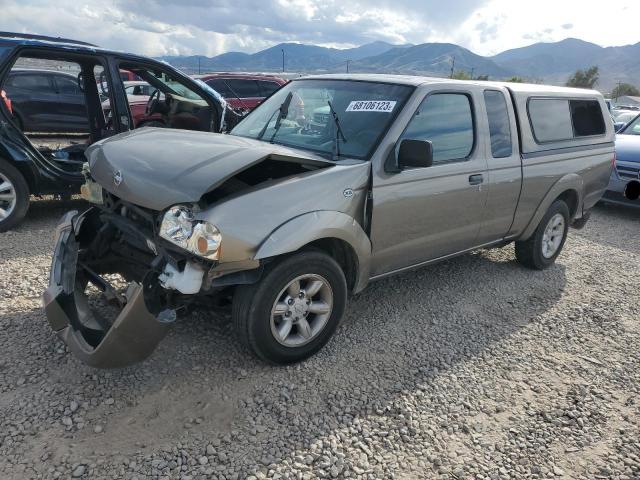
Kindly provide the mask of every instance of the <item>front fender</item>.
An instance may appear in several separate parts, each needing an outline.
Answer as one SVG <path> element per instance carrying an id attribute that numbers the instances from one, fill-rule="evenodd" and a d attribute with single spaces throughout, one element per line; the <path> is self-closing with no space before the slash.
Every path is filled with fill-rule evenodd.
<path id="1" fill-rule="evenodd" d="M 578 198 L 576 212 L 575 216 L 579 218 L 582 216 L 582 210 L 584 191 L 584 185 L 583 178 L 579 175 L 575 173 L 570 173 L 560 178 L 549 190 L 537 208 L 532 218 L 520 237 L 521 240 L 525 240 L 531 237 L 545 214 L 551 205 L 559 196 L 568 191 L 574 191 Z"/>
<path id="2" fill-rule="evenodd" d="M 283 224 L 271 233 L 259 246 L 254 258 L 258 260 L 293 252 L 314 241 L 327 238 L 336 238 L 344 241 L 352 247 L 356 255 L 358 263 L 357 268 L 357 276 L 354 289 L 354 293 L 361 291 L 366 285 L 369 279 L 371 248 L 371 241 L 358 222 L 350 216 L 336 211 L 314 211 L 294 218 Z"/>

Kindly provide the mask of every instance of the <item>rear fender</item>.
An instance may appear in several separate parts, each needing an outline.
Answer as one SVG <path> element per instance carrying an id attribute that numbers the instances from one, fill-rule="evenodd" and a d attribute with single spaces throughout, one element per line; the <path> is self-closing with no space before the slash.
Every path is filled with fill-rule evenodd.
<path id="1" fill-rule="evenodd" d="M 543 217 L 546 213 L 553 202 L 564 193 L 571 190 L 577 194 L 578 200 L 575 218 L 582 218 L 582 213 L 584 186 L 583 180 L 581 176 L 575 173 L 571 173 L 564 176 L 555 183 L 547 193 L 536 210 L 532 218 L 520 237 L 519 240 L 526 240 L 532 236 Z"/>

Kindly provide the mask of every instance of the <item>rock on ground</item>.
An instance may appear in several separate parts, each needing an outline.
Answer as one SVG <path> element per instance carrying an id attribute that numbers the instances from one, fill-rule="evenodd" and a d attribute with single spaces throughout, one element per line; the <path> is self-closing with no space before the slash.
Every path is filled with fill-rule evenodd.
<path id="1" fill-rule="evenodd" d="M 345 322 L 322 353 L 300 365 L 283 368 L 267 367 L 244 352 L 234 338 L 228 315 L 197 311 L 181 319 L 152 357 L 140 365 L 115 371 L 97 371 L 79 363 L 49 329 L 39 299 L 48 279 L 53 229 L 65 210 L 85 207 L 81 202 L 35 201 L 27 221 L 16 231 L 0 234 L 0 478 L 214 478 L 223 479 L 400 478 L 550 479 L 640 478 L 640 234 L 640 212 L 605 206 L 597 207 L 585 230 L 573 231 L 555 267 L 543 272 L 528 271 L 514 262 L 513 246 L 476 253 L 375 283 L 350 301 Z"/>

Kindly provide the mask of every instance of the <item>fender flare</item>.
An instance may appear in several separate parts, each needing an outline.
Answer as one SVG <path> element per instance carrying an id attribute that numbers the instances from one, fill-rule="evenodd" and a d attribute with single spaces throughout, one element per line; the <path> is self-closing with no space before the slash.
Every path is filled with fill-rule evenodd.
<path id="1" fill-rule="evenodd" d="M 560 178 L 549 190 L 537 208 L 529 223 L 518 240 L 526 240 L 532 236 L 546 212 L 555 200 L 566 191 L 574 191 L 578 199 L 575 217 L 580 218 L 582 215 L 582 211 L 584 188 L 583 178 L 579 175 L 575 173 L 570 173 Z"/>
<path id="2" fill-rule="evenodd" d="M 371 241 L 360 225 L 352 216 L 336 211 L 314 211 L 296 217 L 281 225 L 268 236 L 259 246 L 254 258 L 258 260 L 293 252 L 314 241 L 329 238 L 336 238 L 344 241 L 352 247 L 357 259 L 357 276 L 353 292 L 356 293 L 365 288 L 369 278 L 371 253 L 372 249 Z"/>

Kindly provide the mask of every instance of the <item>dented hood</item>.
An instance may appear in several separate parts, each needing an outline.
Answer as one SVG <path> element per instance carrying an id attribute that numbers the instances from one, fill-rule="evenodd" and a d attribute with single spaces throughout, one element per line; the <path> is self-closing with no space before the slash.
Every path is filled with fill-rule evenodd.
<path id="1" fill-rule="evenodd" d="M 334 165 L 330 161 L 309 152 L 236 136 L 202 132 L 156 128 L 142 128 L 103 140 L 92 145 L 84 152 L 89 161 L 92 178 L 106 190 L 131 203 L 154 210 L 161 210 L 178 203 L 196 202 L 206 193 L 214 189 L 235 174 L 268 158 L 318 165 Z"/>

